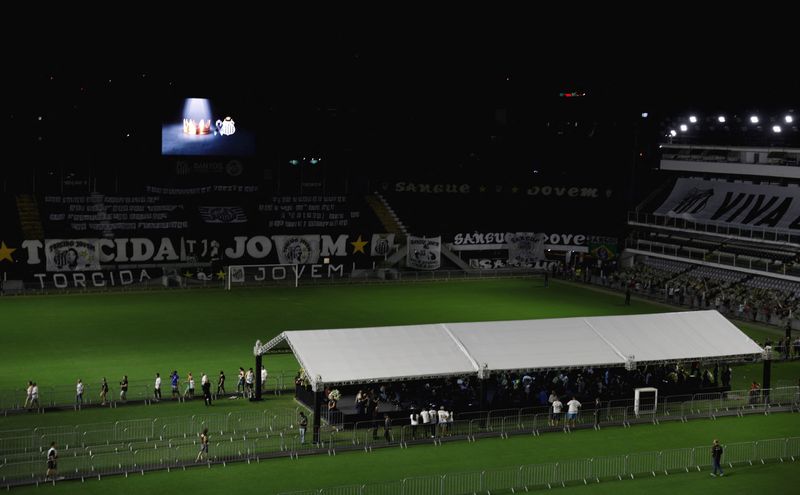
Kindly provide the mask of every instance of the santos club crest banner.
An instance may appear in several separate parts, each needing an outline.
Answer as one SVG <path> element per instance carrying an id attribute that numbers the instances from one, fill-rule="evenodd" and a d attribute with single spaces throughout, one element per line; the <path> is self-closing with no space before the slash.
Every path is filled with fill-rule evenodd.
<path id="1" fill-rule="evenodd" d="M 708 221 L 733 225 L 800 230 L 800 188 L 771 185 L 760 185 L 688 178 L 680 178 L 666 200 L 654 214 L 683 218 L 694 221 Z"/>
<path id="2" fill-rule="evenodd" d="M 380 234 L 372 234 L 370 256 L 386 256 L 392 253 L 394 246 L 394 242 L 395 234 L 391 233 L 384 233 Z"/>
<path id="3" fill-rule="evenodd" d="M 414 269 L 429 270 L 439 269 L 441 262 L 441 236 L 430 238 L 408 236 L 407 266 Z"/>
<path id="4" fill-rule="evenodd" d="M 537 260 L 545 259 L 544 248 L 544 244 L 547 237 L 544 233 L 519 232 L 517 233 L 506 233 L 505 238 L 508 249 L 509 261 L 509 265 L 514 266 L 533 266 Z"/>

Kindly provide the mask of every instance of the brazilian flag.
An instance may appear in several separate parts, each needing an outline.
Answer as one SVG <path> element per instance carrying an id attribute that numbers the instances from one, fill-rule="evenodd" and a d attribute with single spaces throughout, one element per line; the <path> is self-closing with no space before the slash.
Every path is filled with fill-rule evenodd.
<path id="1" fill-rule="evenodd" d="M 589 243 L 589 252 L 592 257 L 605 261 L 609 261 L 617 257 L 618 252 L 618 248 L 616 244 L 607 243 L 595 244 Z"/>

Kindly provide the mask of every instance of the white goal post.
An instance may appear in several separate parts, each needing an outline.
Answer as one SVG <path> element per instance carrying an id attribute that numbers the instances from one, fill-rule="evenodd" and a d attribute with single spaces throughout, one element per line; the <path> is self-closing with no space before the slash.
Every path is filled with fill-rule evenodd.
<path id="1" fill-rule="evenodd" d="M 651 387 L 635 388 L 634 407 L 634 415 L 638 418 L 640 414 L 651 414 L 656 412 L 658 405 L 658 389 Z"/>
<path id="2" fill-rule="evenodd" d="M 237 286 L 273 284 L 279 282 L 285 282 L 295 287 L 299 286 L 300 271 L 297 264 L 262 264 L 258 265 L 229 265 L 225 272 L 225 287 L 227 291 Z"/>

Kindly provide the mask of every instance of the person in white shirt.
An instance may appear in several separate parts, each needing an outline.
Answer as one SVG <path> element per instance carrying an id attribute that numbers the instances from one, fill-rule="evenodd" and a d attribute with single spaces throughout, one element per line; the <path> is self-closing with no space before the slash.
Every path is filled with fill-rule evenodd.
<path id="1" fill-rule="evenodd" d="M 438 414 L 435 408 L 432 404 L 429 411 L 430 421 L 431 422 L 430 427 L 431 438 L 435 438 L 436 436 L 438 420 Z"/>
<path id="2" fill-rule="evenodd" d="M 428 411 L 423 406 L 423 408 L 420 413 L 420 416 L 422 420 L 423 432 L 429 431 L 430 423 L 430 415 Z"/>
<path id="3" fill-rule="evenodd" d="M 553 401 L 552 405 L 551 422 L 551 426 L 558 426 L 563 405 L 560 400 L 557 398 Z"/>
<path id="4" fill-rule="evenodd" d="M 417 428 L 419 424 L 420 418 L 420 414 L 413 408 L 410 415 L 410 420 L 412 439 L 415 439 L 416 435 Z"/>
<path id="5" fill-rule="evenodd" d="M 268 373 L 264 366 L 262 364 L 261 373 L 261 388 L 262 392 L 266 390 L 266 382 L 268 377 Z"/>
<path id="6" fill-rule="evenodd" d="M 81 406 L 83 402 L 84 385 L 81 380 L 80 378 L 77 382 L 76 387 L 76 404 L 77 406 Z"/>
<path id="7" fill-rule="evenodd" d="M 448 411 L 445 410 L 444 406 L 440 406 L 440 410 L 438 412 L 438 420 L 441 436 L 445 436 L 447 434 L 447 430 L 449 415 Z"/>
<path id="8" fill-rule="evenodd" d="M 56 442 L 52 442 L 47 454 L 47 469 L 45 477 L 45 482 L 50 477 L 55 480 L 57 473 L 57 463 L 58 455 L 56 447 Z"/>
<path id="9" fill-rule="evenodd" d="M 578 412 L 582 404 L 573 396 L 571 400 L 567 403 L 568 409 L 567 415 L 567 419 L 571 424 L 574 428 Z"/>
<path id="10" fill-rule="evenodd" d="M 28 386 L 26 392 L 26 399 L 24 404 L 24 408 L 28 408 L 32 403 L 32 399 L 33 383 L 32 381 L 29 381 Z"/>
<path id="11" fill-rule="evenodd" d="M 252 368 L 249 368 L 245 375 L 245 395 L 248 399 L 253 396 L 254 384 L 254 373 Z"/>
<path id="12" fill-rule="evenodd" d="M 39 406 L 39 390 L 37 382 L 33 382 L 33 385 L 31 393 L 31 402 L 28 406 L 32 408 L 35 406 L 38 410 Z"/>
<path id="13" fill-rule="evenodd" d="M 156 376 L 154 386 L 154 398 L 156 401 L 160 401 L 161 397 L 161 386 L 162 380 L 159 373 L 156 373 Z"/>

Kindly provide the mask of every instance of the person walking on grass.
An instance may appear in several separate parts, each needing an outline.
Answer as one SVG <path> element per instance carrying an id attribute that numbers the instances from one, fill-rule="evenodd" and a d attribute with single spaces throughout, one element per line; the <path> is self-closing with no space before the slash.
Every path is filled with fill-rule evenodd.
<path id="1" fill-rule="evenodd" d="M 107 396 L 109 389 L 108 383 L 106 378 L 104 376 L 101 386 L 101 390 L 100 394 L 101 404 L 103 406 L 105 406 L 107 401 Z"/>
<path id="2" fill-rule="evenodd" d="M 225 375 L 223 370 L 221 370 L 219 374 L 217 387 L 216 394 L 218 396 L 223 395 L 226 393 L 225 388 Z"/>
<path id="3" fill-rule="evenodd" d="M 56 442 L 52 442 L 47 454 L 47 469 L 45 477 L 45 481 L 50 478 L 55 481 L 57 474 L 57 463 L 58 455 L 56 447 Z"/>
<path id="4" fill-rule="evenodd" d="M 208 432 L 208 428 L 204 428 L 203 432 L 200 435 L 200 450 L 197 455 L 196 462 L 200 462 L 202 460 L 208 460 L 208 445 L 209 439 Z"/>
<path id="5" fill-rule="evenodd" d="M 714 439 L 711 450 L 712 459 L 713 463 L 713 469 L 711 475 L 712 477 L 716 477 L 718 471 L 720 476 L 724 476 L 724 473 L 721 467 L 721 458 L 723 453 L 723 449 L 718 440 Z"/>
<path id="6" fill-rule="evenodd" d="M 154 386 L 154 400 L 158 403 L 161 399 L 161 386 L 162 380 L 159 373 L 157 371 Z"/>
<path id="7" fill-rule="evenodd" d="M 28 381 L 28 386 L 26 390 L 26 399 L 24 404 L 24 408 L 28 408 L 32 403 L 32 399 L 33 383 L 32 381 Z"/>
<path id="8" fill-rule="evenodd" d="M 120 382 L 120 399 L 122 402 L 126 402 L 127 400 L 128 383 L 128 379 L 127 375 L 124 375 L 122 380 Z"/>
<path id="9" fill-rule="evenodd" d="M 179 386 L 179 377 L 178 373 L 175 369 L 170 376 L 172 395 L 172 399 L 180 399 Z"/>

